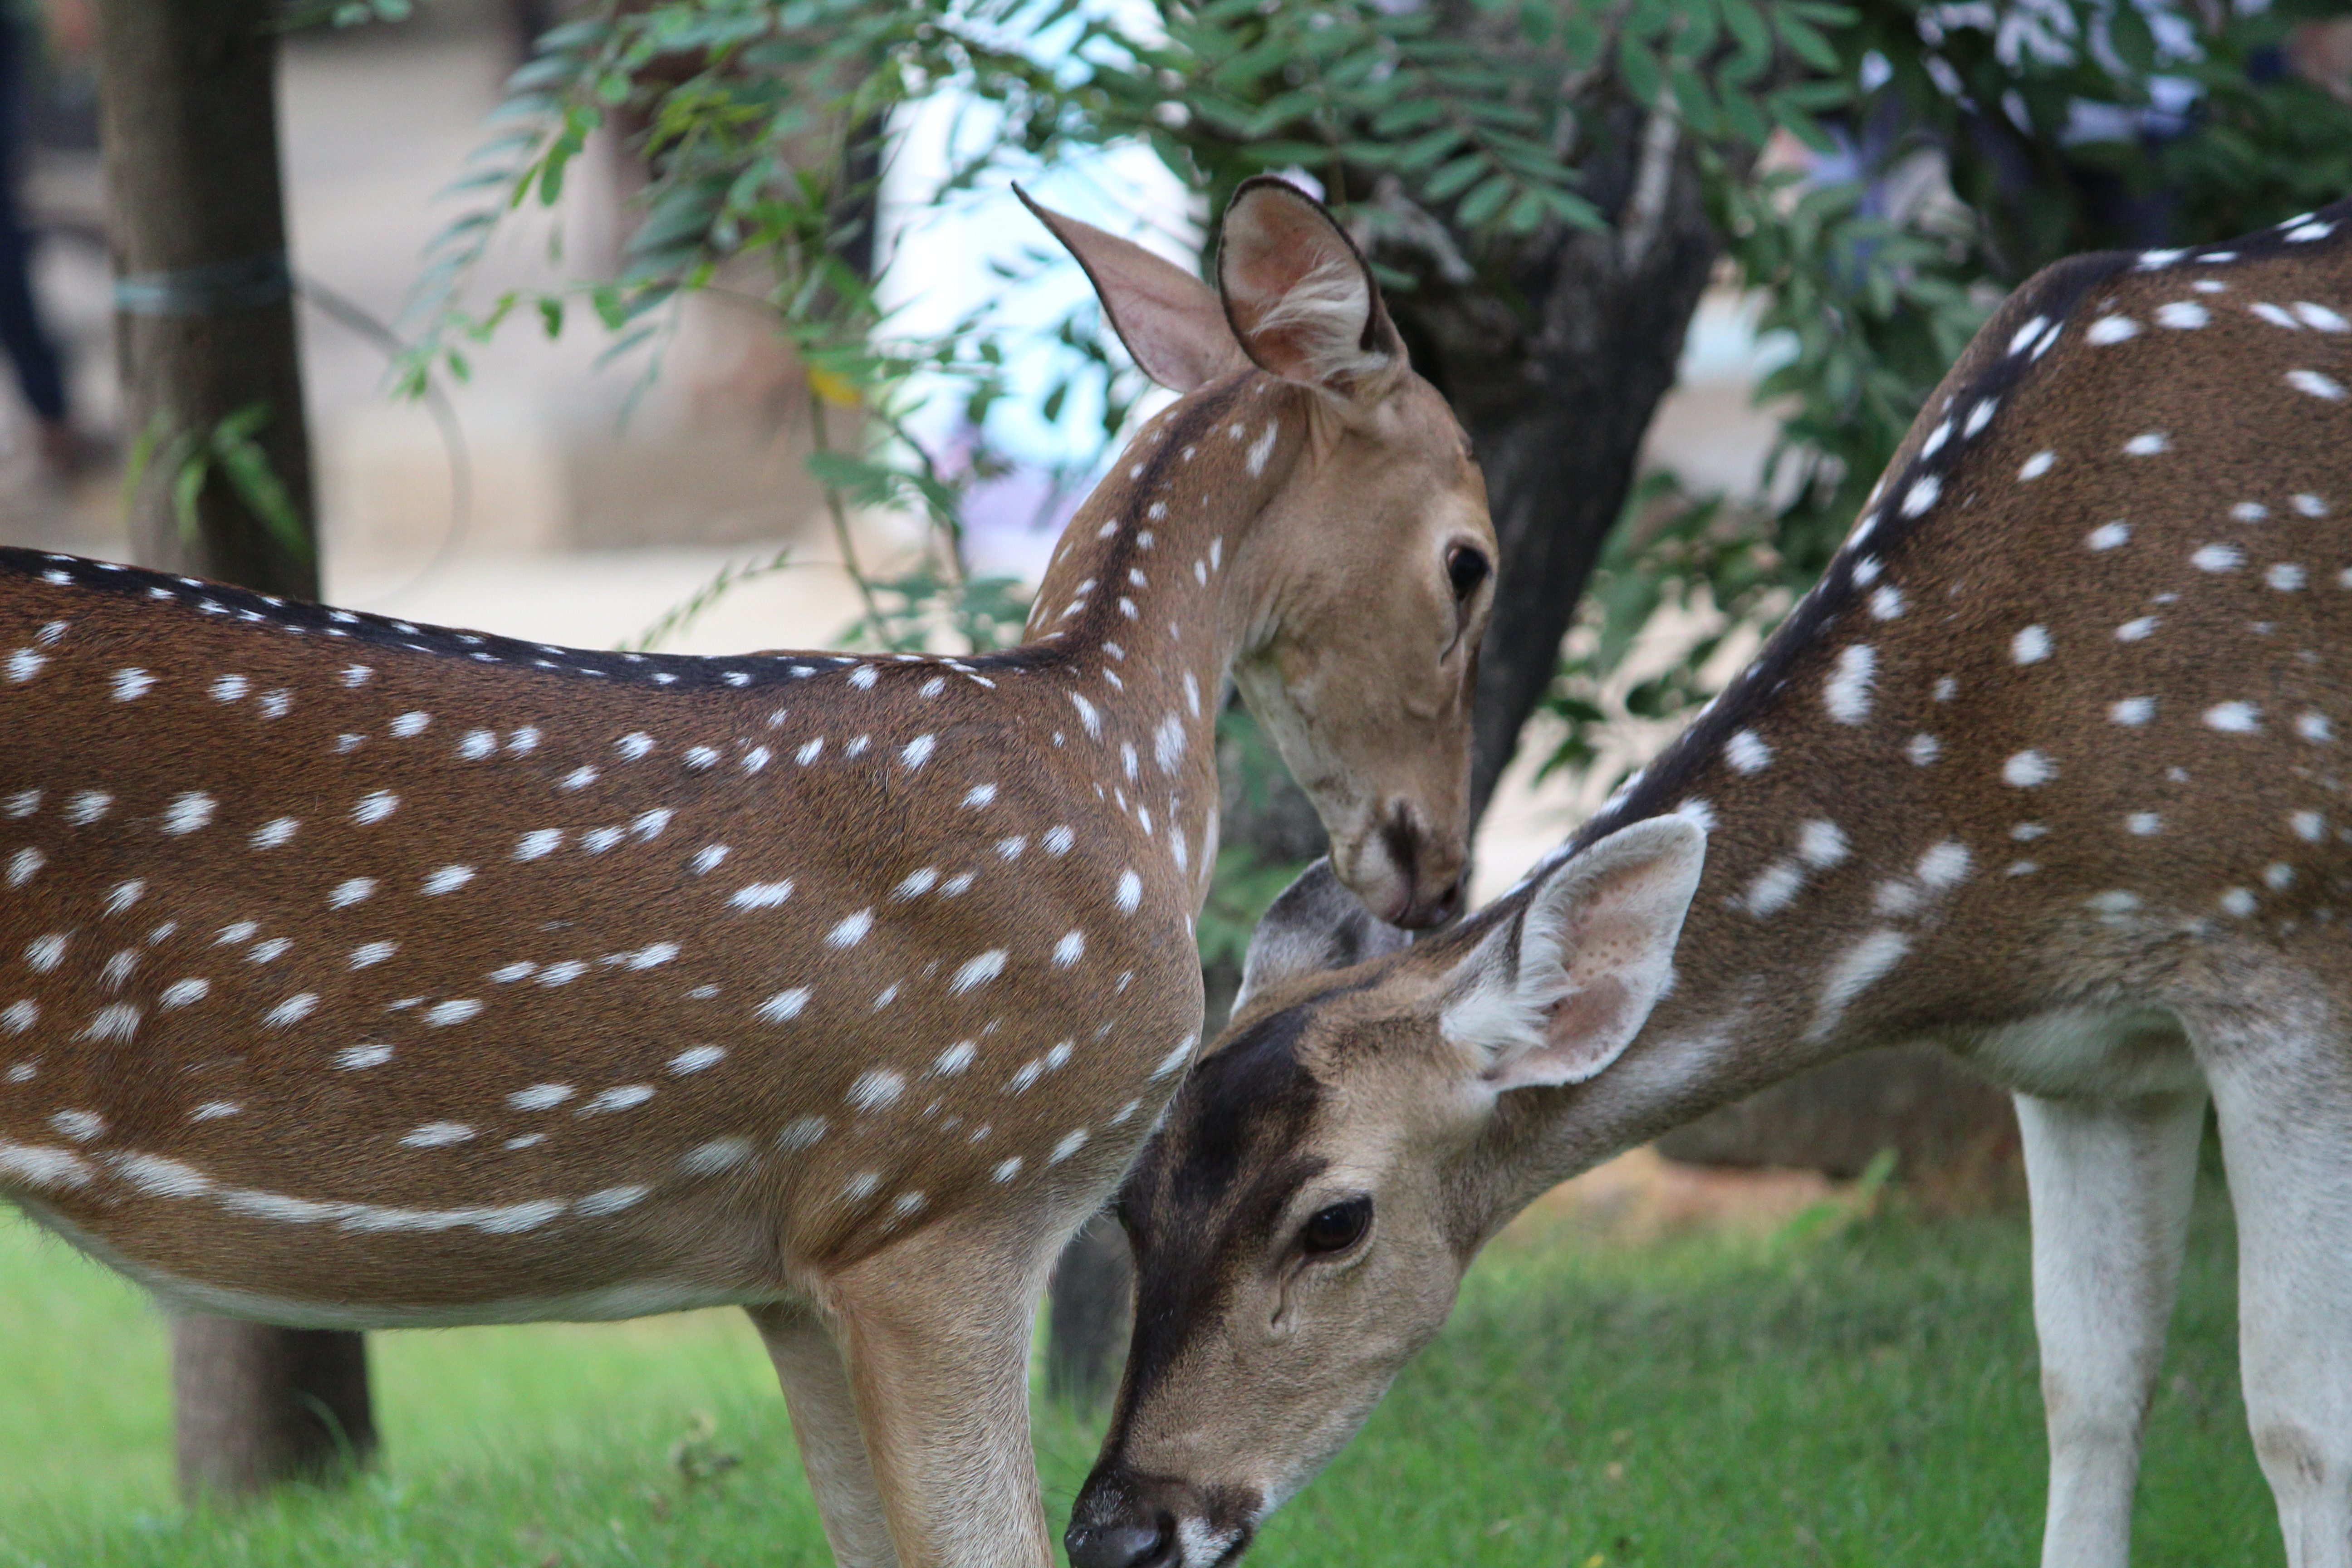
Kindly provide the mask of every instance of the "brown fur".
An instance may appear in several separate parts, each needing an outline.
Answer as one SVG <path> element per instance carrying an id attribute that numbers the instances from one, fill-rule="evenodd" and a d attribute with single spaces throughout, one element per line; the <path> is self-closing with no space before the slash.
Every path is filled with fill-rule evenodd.
<path id="1" fill-rule="evenodd" d="M 346 1325 L 614 1316 L 724 1300 L 758 1307 L 839 1552 L 855 1563 L 1045 1563 L 1022 1380 L 1032 1310 L 1058 1244 L 1111 1188 L 1196 1048 L 1202 1000 L 1191 932 L 1215 856 L 1214 716 L 1229 670 L 1263 668 L 1252 696 L 1351 843 L 1402 815 L 1417 826 L 1409 857 L 1362 868 L 1366 883 L 1425 919 L 1462 867 L 1471 662 L 1488 595 L 1456 601 L 1447 551 L 1493 548 L 1475 474 L 1442 403 L 1397 360 L 1378 384 L 1339 393 L 1254 370 L 1197 281 L 1165 328 L 1225 373 L 1151 421 L 1069 527 L 1023 648 L 973 658 L 783 654 L 715 659 L 585 653 L 349 614 L 65 556 L 0 551 L 0 1195 L 177 1300 L 279 1321 Z M 1321 224 L 1323 253 L 1350 256 L 1328 218 L 1286 187 L 1253 187 L 1227 217 L 1247 230 L 1265 204 Z M 1116 318 L 1125 242 L 1080 232 Z"/>
<path id="2" fill-rule="evenodd" d="M 1113 1433 L 1074 1515 L 1073 1561 L 1171 1568 L 1200 1561 L 1176 1540 L 1189 1518 L 1229 1561 L 1270 1505 L 1305 1481 L 1353 1431 L 1407 1356 L 1442 1323 L 1462 1270 L 1509 1216 L 1564 1176 L 1759 1087 L 1850 1051 L 1922 1037 L 1948 1042 L 2029 1098 L 2126 1105 L 2152 1125 L 2212 1076 L 2310 1073 L 2282 1042 L 2336 1052 L 2352 1004 L 2352 819 L 2342 758 L 2352 739 L 2352 202 L 2198 257 L 2087 256 L 2033 279 L 1994 316 L 1931 398 L 1843 552 L 1745 674 L 1650 769 L 1511 893 L 1454 931 L 1348 971 L 1257 974 L 1234 1029 L 1188 1085 L 1124 1192 L 1145 1300 Z M 1633 934 L 1675 953 L 1675 979 L 1621 1058 L 1548 1063 L 1475 997 L 1524 975 L 1531 915 L 1604 846 L 1675 817 L 1706 826 L 1705 865 L 1682 930 Z M 1377 1215 L 1363 1244 L 1328 1260 L 1302 1254 L 1299 1227 L 1324 1205 L 1368 1194 Z M 1578 979 L 1539 996 L 1555 1046 L 1624 999 Z M 1323 952 L 1312 931 L 1260 934 L 1268 954 Z M 1282 1118 L 1257 1111 L 1241 1082 L 1286 1084 Z M 1536 1063 L 1535 1087 L 1498 1093 Z"/>

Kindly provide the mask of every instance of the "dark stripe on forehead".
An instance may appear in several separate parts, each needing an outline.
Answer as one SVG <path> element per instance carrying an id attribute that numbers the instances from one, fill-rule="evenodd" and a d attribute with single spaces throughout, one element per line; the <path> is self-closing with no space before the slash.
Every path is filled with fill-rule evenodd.
<path id="1" fill-rule="evenodd" d="M 1312 1014 L 1309 1007 L 1293 1007 L 1254 1024 L 1237 1039 L 1200 1061 L 1184 1085 L 1164 1143 L 1175 1158 L 1170 1195 L 1185 1207 L 1214 1200 L 1231 1186 L 1253 1144 L 1287 1145 L 1303 1136 L 1324 1091 L 1298 1058 L 1297 1048 Z"/>

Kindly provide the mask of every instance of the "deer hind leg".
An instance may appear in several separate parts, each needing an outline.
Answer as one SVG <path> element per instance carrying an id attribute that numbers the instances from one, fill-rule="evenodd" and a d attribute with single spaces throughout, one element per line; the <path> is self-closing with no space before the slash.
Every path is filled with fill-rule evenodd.
<path id="1" fill-rule="evenodd" d="M 2201 1089 L 2119 1100 L 2053 1100 L 2020 1093 L 2015 1098 L 2024 1152 L 2032 1213 L 2033 1295 L 2051 1460 L 2042 1568 L 2123 1568 L 2128 1560 L 2131 1517 L 2144 1420 L 2162 1353 L 2184 1247 L 2206 1096 Z"/>
<path id="2" fill-rule="evenodd" d="M 845 1568 L 898 1568 L 843 1360 L 829 1331 L 813 1309 L 798 1303 L 774 1303 L 749 1310 L 779 1375 L 799 1448 L 835 1558 Z"/>
<path id="3" fill-rule="evenodd" d="M 2290 1568 L 2345 1568 L 2352 1563 L 2352 1058 L 2333 1040 L 2287 1048 L 2238 1041 L 2210 1068 L 2238 1230 L 2242 1374 L 2252 1438 L 2277 1506 Z"/>
<path id="4" fill-rule="evenodd" d="M 934 1235 L 920 1237 L 828 1281 L 826 1292 L 839 1311 L 848 1375 L 891 1537 L 904 1568 L 1051 1568 L 1054 1560 L 1039 1492 L 1029 1425 L 1027 1366 L 1034 1311 L 1059 1232 L 1028 1256 L 1007 1258 L 983 1247 L 957 1247 Z"/>

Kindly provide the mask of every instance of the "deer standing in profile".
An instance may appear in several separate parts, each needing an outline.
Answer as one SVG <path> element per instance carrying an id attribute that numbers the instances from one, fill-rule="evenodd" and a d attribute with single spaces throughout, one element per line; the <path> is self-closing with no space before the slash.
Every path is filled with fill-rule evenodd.
<path id="1" fill-rule="evenodd" d="M 2015 1092 L 2031 1190 L 2034 1288 L 2050 1452 L 2046 1568 L 2122 1568 L 2142 1428 L 2175 1289 L 2208 1100 L 2216 1109 L 2239 1225 L 2245 1399 L 2294 1568 L 2352 1565 L 2352 202 L 2225 246 L 2074 258 L 2034 277 L 2000 310 L 1934 394 L 1828 573 L 1738 679 L 1660 758 L 1515 889 L 1456 929 L 1400 951 L 1315 871 L 1279 900 L 1255 938 L 1233 1028 L 1192 1074 L 1123 1192 L 1140 1284 L 1133 1343 L 1113 1428 L 1067 1537 L 1077 1568 L 1195 1568 L 1236 1558 L 1261 1521 L 1349 1440 L 1404 1362 L 1440 1328 L 1471 1258 L 1516 1212 L 1562 1178 L 1763 1086 L 1860 1048 L 1932 1038 Z"/>
<path id="2" fill-rule="evenodd" d="M 1247 184 L 1226 214 L 1216 291 L 1132 244 L 1045 212 L 1145 371 L 1185 395 L 1146 426 L 1064 536 L 1019 648 L 971 658 L 786 654 L 700 658 L 591 653 L 332 610 L 73 557 L 0 551 L 0 1197 L 173 1303 L 294 1325 L 360 1327 L 613 1318 L 729 1302 L 749 1306 L 777 1366 L 830 1541 L 847 1564 L 1050 1563 L 1028 1433 L 1024 1375 L 1034 1306 L 1061 1243 L 1105 1199 L 1196 1052 L 1202 997 L 1192 930 L 1215 859 L 1215 707 L 1234 677 L 1324 815 L 1344 878 L 1390 918 L 1424 924 L 1450 914 L 1465 864 L 1470 684 L 1495 544 L 1465 440 L 1435 392 L 1411 373 L 1368 270 L 1327 212 L 1284 184 Z"/>

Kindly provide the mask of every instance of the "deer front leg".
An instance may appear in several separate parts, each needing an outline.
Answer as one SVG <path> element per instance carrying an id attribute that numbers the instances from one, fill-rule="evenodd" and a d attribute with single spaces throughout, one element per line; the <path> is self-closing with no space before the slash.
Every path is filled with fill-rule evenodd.
<path id="1" fill-rule="evenodd" d="M 1036 1478 L 1027 1402 L 1027 1363 L 1034 1310 L 1058 1233 L 1032 1257 L 1008 1261 L 982 1248 L 926 1244 L 927 1237 L 864 1264 L 828 1286 L 842 1323 L 842 1344 L 866 1446 L 891 1537 L 903 1568 L 1051 1568 L 1053 1558 Z"/>
<path id="2" fill-rule="evenodd" d="M 891 1542 L 846 1373 L 834 1338 L 813 1309 L 797 1303 L 775 1303 L 751 1308 L 750 1313 L 775 1365 L 790 1413 L 794 1436 L 835 1560 L 845 1568 L 898 1568 L 898 1559 Z"/>
<path id="3" fill-rule="evenodd" d="M 2352 1124 L 2352 1080 L 2340 1045 L 2282 1050 L 2274 1044 L 2233 1049 L 2210 1069 L 2231 1193 L 2238 1221 L 2242 1377 L 2254 1447 L 2277 1505 L 2290 1568 L 2345 1568 L 2352 1563 L 2352 1156 L 2345 1132 Z"/>
<path id="4" fill-rule="evenodd" d="M 2015 1097 L 2031 1198 L 2033 1295 L 2050 1460 L 2042 1568 L 2126 1568 L 2144 1420 L 2161 1357 L 2182 1257 L 2205 1095 L 2192 1090 L 2119 1101 Z"/>

